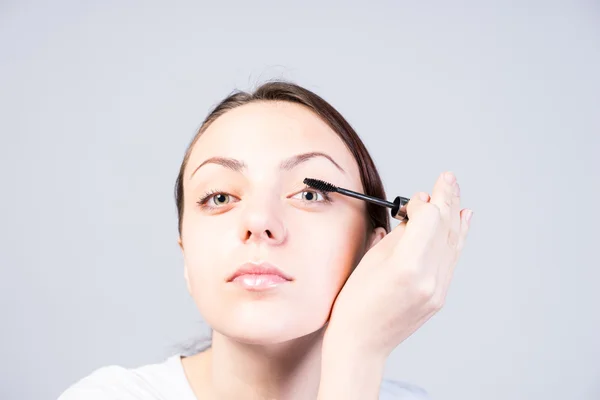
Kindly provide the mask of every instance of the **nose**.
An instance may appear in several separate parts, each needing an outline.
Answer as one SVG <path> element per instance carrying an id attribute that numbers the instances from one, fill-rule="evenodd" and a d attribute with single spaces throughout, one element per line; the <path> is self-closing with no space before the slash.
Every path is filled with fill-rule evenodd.
<path id="1" fill-rule="evenodd" d="M 259 243 L 267 245 L 281 245 L 285 240 L 287 235 L 285 227 L 282 220 L 279 205 L 272 199 L 268 199 L 264 196 L 258 196 L 254 199 L 248 199 L 242 210 L 239 236 L 243 243 Z"/>

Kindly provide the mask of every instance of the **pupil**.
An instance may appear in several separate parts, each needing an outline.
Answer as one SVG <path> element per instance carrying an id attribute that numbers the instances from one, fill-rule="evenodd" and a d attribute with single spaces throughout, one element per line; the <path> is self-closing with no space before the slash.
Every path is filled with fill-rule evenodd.
<path id="1" fill-rule="evenodd" d="M 226 201 L 225 196 L 226 195 L 220 194 L 217 197 L 217 202 L 224 202 Z"/>
<path id="2" fill-rule="evenodd" d="M 313 193 L 311 192 L 307 192 L 306 197 L 307 200 L 312 200 L 313 196 Z"/>

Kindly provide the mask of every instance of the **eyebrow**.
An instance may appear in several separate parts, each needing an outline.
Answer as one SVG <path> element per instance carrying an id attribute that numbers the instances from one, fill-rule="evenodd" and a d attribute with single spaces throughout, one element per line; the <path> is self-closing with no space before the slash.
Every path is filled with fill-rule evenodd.
<path id="1" fill-rule="evenodd" d="M 332 157 L 325 153 L 321 152 L 309 152 L 295 155 L 285 160 L 280 163 L 280 170 L 289 171 L 301 164 L 317 157 L 325 158 L 335 165 L 338 170 L 345 174 L 345 171 Z M 216 164 L 237 172 L 241 172 L 245 169 L 247 169 L 247 165 L 242 161 L 236 159 L 224 157 L 212 157 L 202 162 L 190 175 L 190 180 L 196 172 L 203 166 L 207 164 Z"/>

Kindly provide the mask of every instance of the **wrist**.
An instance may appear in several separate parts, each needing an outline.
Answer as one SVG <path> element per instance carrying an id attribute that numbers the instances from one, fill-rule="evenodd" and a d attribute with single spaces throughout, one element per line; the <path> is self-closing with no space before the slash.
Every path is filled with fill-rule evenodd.
<path id="1" fill-rule="evenodd" d="M 338 340 L 330 336 L 324 342 L 322 351 L 321 372 L 318 400 L 337 400 L 341 399 L 352 400 L 378 399 L 380 387 L 387 357 L 375 352 L 369 352 L 351 343 L 347 340 Z"/>
<path id="2" fill-rule="evenodd" d="M 345 329 L 341 329 L 330 325 L 325 332 L 323 340 L 323 356 L 343 352 L 348 357 L 362 360 L 366 360 L 370 364 L 385 364 L 386 360 L 389 355 L 381 346 L 376 346 L 375 343 L 371 343 L 354 336 L 352 332 Z M 372 337 L 376 342 L 376 334 Z"/>

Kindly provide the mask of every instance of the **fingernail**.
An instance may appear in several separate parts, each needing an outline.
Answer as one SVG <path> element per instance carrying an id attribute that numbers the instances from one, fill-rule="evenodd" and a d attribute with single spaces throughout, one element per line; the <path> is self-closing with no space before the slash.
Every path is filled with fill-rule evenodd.
<path id="1" fill-rule="evenodd" d="M 445 179 L 447 183 L 452 184 L 454 183 L 456 179 L 454 174 L 451 172 L 446 172 L 445 175 Z"/>
<path id="2" fill-rule="evenodd" d="M 454 195 L 458 197 L 460 197 L 460 187 L 458 183 L 457 182 L 454 186 Z"/>
<path id="3" fill-rule="evenodd" d="M 473 211 L 469 210 L 467 213 L 466 217 L 465 218 L 468 225 L 470 225 L 471 218 L 473 214 Z"/>

